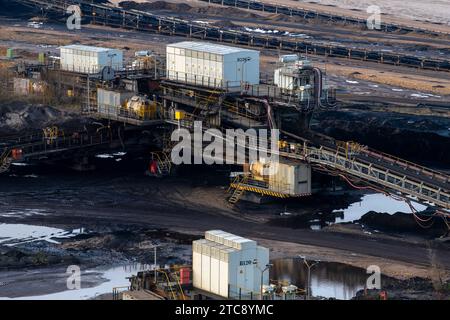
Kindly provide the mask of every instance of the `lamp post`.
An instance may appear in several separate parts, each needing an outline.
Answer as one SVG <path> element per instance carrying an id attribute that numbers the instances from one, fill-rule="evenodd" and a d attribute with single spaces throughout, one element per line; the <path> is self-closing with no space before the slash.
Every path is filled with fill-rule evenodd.
<path id="1" fill-rule="evenodd" d="M 272 264 L 267 264 L 264 269 L 260 269 L 261 273 L 260 291 L 261 299 L 262 301 L 263 299 L 263 287 L 264 273 L 269 270 L 270 270 L 270 268 L 274 265 Z"/>
<path id="2" fill-rule="evenodd" d="M 305 265 L 307 268 L 307 274 L 306 293 L 306 300 L 309 300 L 310 295 L 311 277 L 311 269 L 315 266 L 321 262 L 319 260 L 315 261 L 308 261 L 306 257 L 298 255 L 302 259 Z"/>

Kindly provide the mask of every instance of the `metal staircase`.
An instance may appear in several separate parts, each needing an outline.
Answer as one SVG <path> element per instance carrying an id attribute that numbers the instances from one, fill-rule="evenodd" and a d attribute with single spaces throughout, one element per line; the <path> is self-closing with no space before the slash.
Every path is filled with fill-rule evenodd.
<path id="1" fill-rule="evenodd" d="M 0 157 L 0 174 L 9 171 L 12 161 L 12 158 L 10 157 L 11 153 L 11 151 L 10 149 L 6 149 Z"/>
<path id="2" fill-rule="evenodd" d="M 152 152 L 152 161 L 157 164 L 156 165 L 156 173 L 152 173 L 152 172 L 149 174 L 153 174 L 159 177 L 162 177 L 170 175 L 172 168 L 172 163 L 170 158 L 167 153 L 163 152 Z"/>
<path id="3" fill-rule="evenodd" d="M 242 187 L 247 183 L 248 177 L 247 175 L 238 175 L 235 179 L 228 190 L 228 192 L 233 192 L 231 196 L 228 201 L 233 205 L 239 202 L 239 201 L 245 192 L 245 188 Z M 235 186 L 234 190 L 231 186 Z"/>

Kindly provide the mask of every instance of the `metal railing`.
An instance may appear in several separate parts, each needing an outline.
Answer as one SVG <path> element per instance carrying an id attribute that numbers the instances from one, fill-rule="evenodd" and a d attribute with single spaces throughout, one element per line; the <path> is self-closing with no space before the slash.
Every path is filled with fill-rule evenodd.
<path id="1" fill-rule="evenodd" d="M 204 87 L 212 88 L 220 90 L 229 91 L 241 91 L 242 81 L 227 81 L 223 79 L 215 78 L 210 76 L 200 75 L 189 73 L 167 70 L 166 73 L 166 79 L 171 81 L 175 81 L 181 83 Z"/>
<path id="2" fill-rule="evenodd" d="M 103 116 L 111 120 L 121 121 L 125 119 L 136 120 L 140 121 L 161 120 L 162 118 L 162 112 L 158 108 L 151 110 L 147 109 L 136 111 L 131 110 L 127 108 L 120 106 L 116 107 L 116 106 L 101 104 L 97 108 L 96 112 L 98 116 Z"/>
<path id="3" fill-rule="evenodd" d="M 434 171 L 424 168 L 420 172 L 408 170 L 414 167 L 413 164 L 406 161 L 395 160 L 389 161 L 379 161 L 383 154 L 371 153 L 366 157 L 349 155 L 343 148 L 319 147 L 310 146 L 306 142 L 302 144 L 280 141 L 284 146 L 278 153 L 278 155 L 285 158 L 307 162 L 313 165 L 325 167 L 334 172 L 340 173 L 366 182 L 375 184 L 395 195 L 421 202 L 429 206 L 433 206 L 441 209 L 450 210 L 450 184 L 443 181 L 449 181 L 449 177 L 442 173 L 431 173 Z M 434 177 L 440 176 L 439 181 L 430 180 L 430 175 Z M 392 164 L 395 163 L 397 167 L 393 171 Z M 187 128 L 191 128 L 191 122 Z M 444 214 L 450 216 L 450 212 Z M 361 153 L 367 152 L 362 149 Z M 417 169 L 422 167 L 416 165 Z M 395 159 L 393 156 L 388 159 Z M 177 124 L 184 125 L 181 122 Z"/>
<path id="4" fill-rule="evenodd" d="M 41 139 L 43 140 L 14 146 L 14 148 L 21 151 L 21 160 L 37 157 L 54 153 L 90 147 L 111 143 L 112 139 L 110 135 L 101 133 L 93 135 L 90 135 L 86 133 L 76 133 L 69 136 L 65 136 L 52 139 Z"/>
<path id="5" fill-rule="evenodd" d="M 280 155 L 289 158 L 307 161 L 313 164 L 318 164 L 369 182 L 375 183 L 390 190 L 394 190 L 410 197 L 414 197 L 423 203 L 445 209 L 450 209 L 450 189 L 444 189 L 439 186 L 424 182 L 424 178 L 416 174 L 412 175 L 407 172 L 400 174 L 387 168 L 375 158 L 368 158 L 364 160 L 357 158 L 350 158 L 345 154 L 322 147 L 318 148 L 299 144 L 289 152 L 280 152 Z"/>

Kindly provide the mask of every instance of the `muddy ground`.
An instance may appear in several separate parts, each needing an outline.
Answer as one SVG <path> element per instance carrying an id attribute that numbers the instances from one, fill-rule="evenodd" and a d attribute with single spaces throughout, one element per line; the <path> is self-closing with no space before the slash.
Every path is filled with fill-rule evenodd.
<path id="1" fill-rule="evenodd" d="M 93 227 L 70 239 L 54 239 L 58 244 L 41 241 L 23 244 L 13 247 L 0 246 L 0 297 L 14 298 L 47 295 L 67 290 L 65 286 L 66 270 L 69 266 L 78 266 L 82 272 L 82 287 L 87 288 L 96 286 L 105 281 L 97 270 L 94 277 L 88 270 L 108 269 L 117 266 L 133 266 L 137 264 L 144 266 L 154 266 L 154 251 L 153 246 L 157 246 L 157 262 L 160 266 L 191 263 L 191 244 L 194 237 L 164 230 L 139 228 L 128 228 L 124 226 L 112 226 L 110 227 Z M 121 282 L 124 286 L 129 283 L 124 277 Z M 27 283 L 23 287 L 21 283 Z"/>
<path id="2" fill-rule="evenodd" d="M 145 160 L 131 161 L 124 156 L 119 165 L 113 160 L 98 160 L 98 168 L 95 173 L 72 173 L 63 168 L 21 167 L 0 178 L 1 211 L 0 223 L 49 226 L 66 230 L 83 229 L 83 234 L 70 238 L 51 238 L 61 244 L 39 241 L 2 248 L 0 262 L 3 276 L 0 280 L 9 285 L 0 286 L 0 296 L 14 297 L 50 293 L 62 290 L 60 286 L 51 286 L 52 270 L 57 270 L 58 280 L 64 277 L 64 268 L 73 264 L 82 266 L 83 270 L 103 266 L 139 263 L 152 265 L 153 261 L 153 245 L 159 245 L 158 261 L 162 264 L 190 264 L 191 254 L 189 245 L 192 240 L 200 238 L 203 232 L 210 229 L 220 229 L 256 239 L 262 244 L 270 248 L 272 258 L 296 257 L 299 253 L 324 261 L 335 261 L 364 268 L 373 264 L 380 265 L 385 274 L 401 280 L 416 276 L 431 279 L 447 279 L 450 262 L 448 258 L 448 245 L 414 229 L 401 232 L 389 230 L 370 233 L 370 222 L 363 228 L 359 225 L 333 225 L 318 231 L 309 230 L 308 225 L 285 223 L 287 217 L 279 215 L 287 210 L 299 219 L 308 218 L 343 207 L 355 201 L 361 196 L 356 193 L 315 197 L 294 202 L 280 202 L 263 206 L 258 206 L 242 202 L 236 209 L 226 203 L 227 174 L 222 169 L 201 168 L 178 171 L 178 176 L 165 179 L 152 179 L 144 175 L 146 164 Z M 40 273 L 30 278 L 23 279 L 24 272 L 42 270 L 46 280 L 40 284 Z M 33 290 L 23 292 L 22 281 L 33 283 Z M 98 278 L 87 281 L 93 286 L 100 282 Z"/>
<path id="3" fill-rule="evenodd" d="M 364 228 L 359 224 L 323 226 L 321 231 L 311 231 L 309 221 L 319 218 L 325 221 L 333 221 L 334 211 L 359 200 L 363 194 L 346 189 L 343 193 L 275 203 L 263 207 L 245 203 L 232 207 L 226 200 L 229 169 L 201 168 L 180 170 L 177 176 L 161 180 L 147 178 L 144 173 L 148 165 L 148 152 L 137 156 L 133 154 L 103 162 L 95 158 L 96 172 L 79 174 L 66 169 L 64 163 L 50 167 L 35 166 L 16 168 L 8 174 L 0 177 L 0 223 L 20 223 L 55 227 L 67 230 L 84 228 L 86 233 L 69 239 L 57 239 L 61 245 L 41 241 L 0 249 L 0 295 L 13 297 L 55 292 L 55 270 L 63 273 L 68 264 L 79 264 L 85 268 L 118 263 L 153 263 L 152 244 L 162 245 L 160 256 L 162 263 L 190 263 L 190 242 L 206 230 L 219 228 L 244 236 L 254 238 L 271 249 L 271 257 L 293 257 L 301 253 L 325 261 L 337 261 L 364 268 L 373 264 L 379 264 L 385 274 L 402 280 L 399 295 L 410 289 L 419 293 L 408 298 L 427 298 L 434 294 L 440 279 L 448 279 L 450 269 L 449 243 L 435 240 L 441 230 L 424 231 L 411 224 L 412 217 L 398 215 L 402 230 L 392 230 L 389 219 L 382 215 L 375 217 L 370 213 L 363 218 Z M 340 139 L 360 141 L 378 149 L 442 169 L 449 170 L 449 138 L 446 129 L 450 128 L 446 120 L 364 112 L 337 111 L 317 114 L 313 128 Z M 310 57 L 329 72 L 330 82 L 348 93 L 412 100 L 431 100 L 448 101 L 450 78 L 447 74 L 330 58 Z M 106 45 L 124 49 L 128 60 L 136 50 L 150 49 L 163 54 L 164 44 L 186 39 L 89 26 L 78 33 L 71 33 L 58 23 L 46 22 L 41 29 L 27 28 L 27 21 L 16 17 L 1 20 L 0 47 L 16 47 L 24 59 L 33 59 L 42 49 L 56 54 L 58 45 L 78 42 L 94 45 Z M 234 21 L 226 22 L 229 28 L 263 27 L 267 29 L 286 28 L 312 36 L 316 41 L 330 41 L 329 26 L 303 25 L 277 17 L 254 17 L 252 12 L 233 12 Z M 3 132 L 15 133 L 27 126 L 49 125 L 61 115 L 59 109 L 20 105 L 3 107 Z M 372 42 L 380 41 L 389 51 L 393 47 L 412 52 L 440 54 L 449 46 L 441 39 L 429 39 L 412 34 L 399 45 L 400 35 L 357 34 L 350 38 L 361 46 L 370 46 L 364 38 L 370 38 Z M 177 6 L 175 14 L 194 20 L 210 18 L 207 22 L 220 25 L 226 23 L 220 18 L 223 8 L 185 8 L 182 15 Z M 265 50 L 262 58 L 263 68 L 269 76 L 280 52 Z M 24 279 L 23 275 L 40 269 L 47 280 L 43 285 L 38 277 Z M 348 41 L 348 28 L 338 28 L 336 41 Z M 153 10 L 173 14 L 173 6 L 159 3 Z M 37 118 L 30 122 L 21 109 Z M 417 276 L 426 280 L 402 282 Z M 23 283 L 35 283 L 29 292 Z M 287 210 L 293 216 L 281 216 Z M 100 280 L 92 278 L 92 286 Z M 37 121 L 43 113 L 45 119 Z M 423 97 L 411 99 L 418 94 Z"/>

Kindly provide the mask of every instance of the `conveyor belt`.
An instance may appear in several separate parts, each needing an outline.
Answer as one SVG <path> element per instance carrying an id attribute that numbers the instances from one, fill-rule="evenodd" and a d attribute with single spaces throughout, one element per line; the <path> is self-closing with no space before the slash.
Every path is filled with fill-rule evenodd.
<path id="1" fill-rule="evenodd" d="M 386 154 L 367 149 L 364 149 L 349 157 L 348 153 L 333 145 L 330 140 L 326 141 L 319 138 L 306 143 L 304 138 L 293 135 L 289 135 L 293 138 L 304 141 L 302 144 L 296 143 L 289 143 L 287 147 L 279 153 L 281 156 L 293 159 L 307 161 L 311 163 L 323 166 L 327 168 L 382 187 L 395 193 L 400 193 L 410 199 L 416 199 L 424 204 L 443 209 L 450 210 L 450 176 Z"/>
<path id="2" fill-rule="evenodd" d="M 259 48 L 264 48 L 282 50 L 298 53 L 345 58 L 356 60 L 368 61 L 392 65 L 450 72 L 450 61 L 443 59 L 434 59 L 416 56 L 362 49 L 356 49 L 349 47 L 315 43 L 305 40 L 288 40 L 278 37 L 255 34 L 247 32 L 229 30 L 225 28 L 213 27 L 167 16 L 157 15 L 146 12 L 134 10 L 129 10 L 77 0 L 66 1 L 56 0 L 47 1 L 35 0 L 14 0 L 17 2 L 61 15 L 65 13 L 68 6 L 72 4 L 78 4 L 82 11 L 84 19 L 94 24 L 151 32 L 175 36 L 185 36 L 195 39 L 215 41 Z"/>
<path id="3" fill-rule="evenodd" d="M 271 3 L 251 0 L 201 0 L 199 1 L 225 6 L 270 13 L 286 15 L 292 17 L 299 17 L 310 20 L 320 19 L 334 23 L 341 23 L 355 25 L 359 27 L 367 27 L 367 19 L 360 19 L 353 17 L 340 15 L 296 7 L 291 7 L 287 5 L 277 4 L 275 0 Z M 435 36 L 441 34 L 440 32 L 433 31 L 421 28 L 393 23 L 387 23 L 381 22 L 379 30 L 385 32 L 416 32 Z"/>
<path id="4" fill-rule="evenodd" d="M 341 47 L 322 47 L 304 42 L 291 42 L 269 37 L 260 37 L 248 33 L 228 31 L 194 24 L 183 20 L 154 15 L 149 13 L 127 10 L 89 3 L 85 1 L 51 1 L 17 0 L 19 2 L 60 13 L 64 12 L 69 4 L 79 3 L 84 14 L 95 23 L 147 31 L 153 31 L 173 35 L 186 35 L 196 38 L 271 48 L 280 48 L 293 51 L 312 50 L 317 54 L 322 54 L 367 60 L 432 69 L 450 71 L 450 61 L 423 59 L 411 56 L 404 56 L 346 49 Z M 290 143 L 289 151 L 284 151 L 279 154 L 288 158 L 307 161 L 376 185 L 441 209 L 450 210 L 450 181 L 448 176 L 378 152 L 365 149 L 356 155 L 349 156 L 337 148 L 329 141 L 319 141 L 317 145 L 306 143 L 301 144 L 297 141 Z"/>

